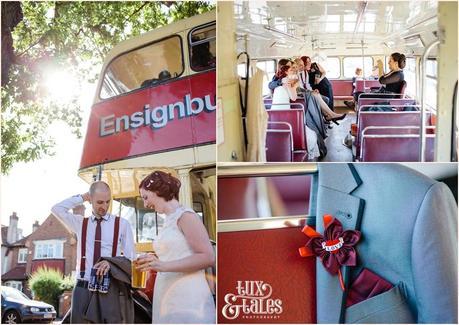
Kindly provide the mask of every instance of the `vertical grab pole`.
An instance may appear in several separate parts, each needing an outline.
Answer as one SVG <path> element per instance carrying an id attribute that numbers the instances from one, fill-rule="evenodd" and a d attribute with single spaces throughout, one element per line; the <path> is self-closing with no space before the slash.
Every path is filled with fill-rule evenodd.
<path id="1" fill-rule="evenodd" d="M 428 56 L 434 47 L 440 44 L 440 40 L 436 40 L 429 44 L 425 50 L 421 60 L 420 70 L 421 84 L 420 94 L 421 106 L 421 116 L 420 139 L 420 145 L 419 149 L 420 163 L 425 161 L 426 137 L 426 119 L 425 114 L 426 112 L 424 96 L 425 96 L 426 73 L 426 69 L 425 69 Z"/>

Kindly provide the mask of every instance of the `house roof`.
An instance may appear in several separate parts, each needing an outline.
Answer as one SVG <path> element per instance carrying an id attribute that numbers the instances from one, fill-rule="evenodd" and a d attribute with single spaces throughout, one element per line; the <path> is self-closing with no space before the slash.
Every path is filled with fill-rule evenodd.
<path id="1" fill-rule="evenodd" d="M 25 246 L 25 245 L 27 238 L 31 235 L 29 234 L 28 236 L 24 237 L 21 239 L 9 245 L 13 247 L 16 246 L 16 247 L 19 246 Z"/>
<path id="2" fill-rule="evenodd" d="M 14 268 L 10 270 L 1 276 L 2 281 L 13 280 L 24 280 L 28 278 L 26 272 L 26 265 L 19 265 Z"/>

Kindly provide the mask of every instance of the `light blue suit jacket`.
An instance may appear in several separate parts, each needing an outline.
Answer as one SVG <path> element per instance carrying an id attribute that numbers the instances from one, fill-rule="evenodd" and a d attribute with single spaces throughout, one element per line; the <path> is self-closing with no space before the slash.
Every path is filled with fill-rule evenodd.
<path id="1" fill-rule="evenodd" d="M 402 165 L 392 164 L 334 164 L 320 163 L 319 168 L 319 175 L 316 213 L 317 217 L 316 228 L 322 234 L 324 230 L 322 218 L 323 214 L 331 214 L 340 220 L 344 229 L 356 229 L 362 232 L 361 240 L 356 246 L 358 254 L 358 267 L 343 268 L 347 287 L 363 267 L 367 268 L 395 285 L 393 289 L 345 309 L 345 295 L 340 288 L 338 277 L 329 274 L 318 259 L 317 264 L 317 319 L 319 323 L 457 323 L 457 315 L 457 205 L 449 189 L 444 185 Z"/>

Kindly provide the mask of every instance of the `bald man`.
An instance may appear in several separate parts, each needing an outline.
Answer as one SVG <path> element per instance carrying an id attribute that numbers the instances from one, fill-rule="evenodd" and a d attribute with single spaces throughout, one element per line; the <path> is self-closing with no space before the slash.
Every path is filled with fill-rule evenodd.
<path id="1" fill-rule="evenodd" d="M 77 235 L 77 264 L 76 268 L 77 278 L 77 282 L 72 295 L 72 304 L 71 323 L 88 323 L 83 317 L 89 300 L 90 294 L 88 287 L 92 268 L 97 269 L 97 275 L 103 275 L 107 273 L 110 267 L 109 263 L 105 260 L 98 262 L 99 257 L 124 256 L 132 261 L 135 257 L 135 252 L 133 236 L 131 228 L 127 220 L 123 218 L 118 218 L 108 212 L 111 200 L 111 191 L 109 186 L 104 182 L 98 181 L 91 184 L 89 192 L 71 197 L 53 206 L 52 213 L 64 223 L 72 231 Z M 81 205 L 85 202 L 89 202 L 92 207 L 92 215 L 84 221 L 84 216 L 79 214 L 72 213 L 69 211 Z M 82 259 L 82 248 L 85 252 Z M 119 234 L 115 239 L 115 233 Z"/>

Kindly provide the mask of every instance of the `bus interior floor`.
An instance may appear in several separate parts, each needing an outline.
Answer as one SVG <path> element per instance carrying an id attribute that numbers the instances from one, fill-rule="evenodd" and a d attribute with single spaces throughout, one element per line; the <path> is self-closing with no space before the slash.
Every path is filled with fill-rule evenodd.
<path id="1" fill-rule="evenodd" d="M 349 133 L 352 123 L 355 123 L 356 119 L 356 115 L 354 111 L 343 109 L 338 108 L 335 113 L 348 113 L 345 119 L 339 122 L 339 125 L 333 124 L 331 129 L 328 129 L 328 137 L 324 140 L 327 148 L 327 155 L 320 161 L 327 162 L 352 162 L 352 150 L 347 147 L 342 142 Z"/>

